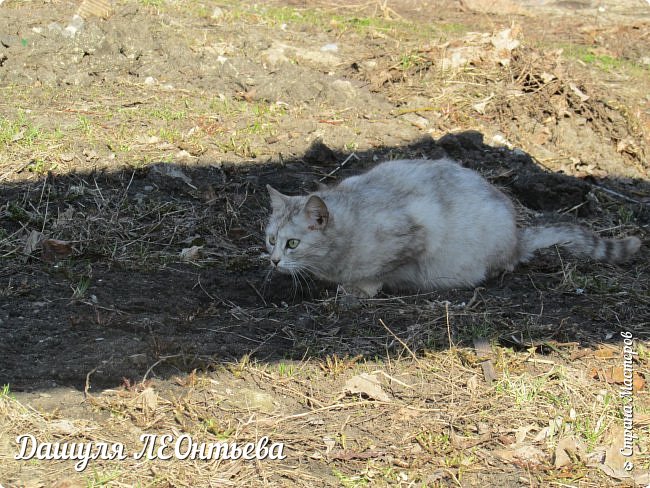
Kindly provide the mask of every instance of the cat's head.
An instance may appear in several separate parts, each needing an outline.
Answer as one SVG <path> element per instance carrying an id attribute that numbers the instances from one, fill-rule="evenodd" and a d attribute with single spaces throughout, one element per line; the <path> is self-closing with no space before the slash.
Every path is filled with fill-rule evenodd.
<path id="1" fill-rule="evenodd" d="M 266 230 L 266 247 L 270 256 L 271 266 L 279 271 L 286 273 L 292 273 L 302 271 L 309 271 L 317 274 L 322 267 L 322 259 L 328 252 L 329 241 L 324 231 L 331 223 L 331 215 L 325 202 L 318 195 L 302 196 L 287 196 L 267 185 L 271 201 L 272 211 Z"/>

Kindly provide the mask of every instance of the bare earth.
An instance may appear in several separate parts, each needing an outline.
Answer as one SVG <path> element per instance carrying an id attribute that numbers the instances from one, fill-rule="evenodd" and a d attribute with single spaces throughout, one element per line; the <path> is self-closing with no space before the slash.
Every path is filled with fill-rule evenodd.
<path id="1" fill-rule="evenodd" d="M 506 1 L 259 1 L 120 0 L 101 13 L 101 2 L 83 3 L 83 22 L 73 21 L 79 2 L 6 0 L 0 4 L 0 382 L 0 464 L 1 486 L 347 486 L 644 486 L 650 484 L 650 250 L 650 8 L 645 1 L 598 2 Z M 638 235 L 645 243 L 633 261 L 615 266 L 580 260 L 552 248 L 524 267 L 474 289 L 413 295 L 389 289 L 377 298 L 350 304 L 332 285 L 271 275 L 263 254 L 263 230 L 268 211 L 267 184 L 294 195 L 359 172 L 386 158 L 447 156 L 479 171 L 514 197 L 523 223 L 580 222 L 607 236 Z M 135 460 L 141 434 L 184 434 L 199 442 L 254 442 L 263 436 L 284 444 L 285 460 Z M 72 460 L 16 460 L 16 435 L 33 434 L 41 441 L 123 443 L 129 456 L 126 460 L 94 460 L 79 474 Z M 623 332 L 633 335 L 633 457 L 623 457 L 624 405 Z"/>

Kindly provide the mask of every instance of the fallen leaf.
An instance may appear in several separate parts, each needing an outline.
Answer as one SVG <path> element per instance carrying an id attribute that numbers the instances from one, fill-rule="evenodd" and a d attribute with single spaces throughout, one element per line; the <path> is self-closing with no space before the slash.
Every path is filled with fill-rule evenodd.
<path id="1" fill-rule="evenodd" d="M 244 100 L 248 102 L 253 102 L 256 98 L 257 93 L 257 89 L 254 87 L 246 91 L 238 91 L 235 95 L 238 100 Z"/>
<path id="2" fill-rule="evenodd" d="M 614 366 L 616 367 L 602 368 L 603 369 L 592 368 L 589 373 L 590 377 L 611 384 L 623 384 L 625 379 L 624 374 L 624 368 L 621 366 Z M 633 380 L 633 391 L 636 392 L 643 389 L 645 385 L 645 379 L 643 375 L 637 371 L 633 371 L 632 376 Z"/>
<path id="3" fill-rule="evenodd" d="M 478 437 L 465 437 L 457 435 L 452 429 L 450 439 L 452 446 L 461 449 L 466 450 L 491 440 L 492 436 L 492 432 L 486 432 L 482 434 Z"/>
<path id="4" fill-rule="evenodd" d="M 345 383 L 344 391 L 354 394 L 362 393 L 372 399 L 386 402 L 390 402 L 391 398 L 383 391 L 381 384 L 376 375 L 366 373 L 362 373 L 351 378 Z"/>
<path id="5" fill-rule="evenodd" d="M 515 449 L 498 449 L 492 452 L 504 462 L 524 464 L 529 465 L 540 464 L 545 461 L 546 455 L 543 451 L 531 445 L 523 445 Z"/>
<path id="6" fill-rule="evenodd" d="M 53 484 L 50 486 L 53 488 L 82 488 L 86 486 L 86 484 L 78 481 L 66 478 L 67 479 L 62 479 L 57 481 Z"/>
<path id="7" fill-rule="evenodd" d="M 609 476 L 618 479 L 630 478 L 633 474 L 623 468 L 627 460 L 620 452 L 620 447 L 613 445 L 606 450 L 605 457 L 603 462 L 596 466 Z"/>
<path id="8" fill-rule="evenodd" d="M 170 178 L 179 179 L 196 191 L 196 186 L 192 184 L 192 179 L 188 176 L 180 169 L 176 166 L 171 164 L 165 163 L 158 163 L 150 167 L 152 174 Z"/>
<path id="9" fill-rule="evenodd" d="M 529 431 L 535 429 L 535 426 L 529 424 L 529 425 L 524 426 L 517 428 L 515 434 L 516 444 L 519 445 L 523 444 L 524 441 Z"/>
<path id="10" fill-rule="evenodd" d="M 189 262 L 194 261 L 200 258 L 202 246 L 192 246 L 188 248 L 183 248 L 180 253 L 180 257 L 182 261 Z"/>
<path id="11" fill-rule="evenodd" d="M 145 415 L 149 415 L 156 411 L 158 398 L 156 392 L 150 387 L 143 390 L 138 397 L 138 405 L 139 407 Z"/>
<path id="12" fill-rule="evenodd" d="M 545 439 L 545 438 L 550 437 L 550 427 L 546 427 L 542 428 L 538 433 L 533 440 L 534 444 L 540 442 Z"/>
<path id="13" fill-rule="evenodd" d="M 554 455 L 554 467 L 559 468 L 569 465 L 573 463 L 573 458 L 578 450 L 578 446 L 575 439 L 571 437 L 565 437 L 559 441 L 556 447 Z"/>
<path id="14" fill-rule="evenodd" d="M 19 141 L 23 139 L 26 131 L 26 128 L 22 128 L 20 131 L 13 135 L 12 139 L 11 137 L 11 142 L 15 142 Z"/>
<path id="15" fill-rule="evenodd" d="M 32 230 L 26 239 L 25 244 L 22 252 L 26 255 L 31 255 L 35 249 L 40 248 L 40 244 L 43 239 L 43 234 L 38 231 Z"/>
<path id="16" fill-rule="evenodd" d="M 557 78 L 554 74 L 546 72 L 543 72 L 541 75 L 542 81 L 545 83 L 549 83 Z"/>
<path id="17" fill-rule="evenodd" d="M 63 419 L 59 419 L 48 424 L 48 427 L 57 434 L 68 436 L 75 435 L 78 433 L 79 429 L 73 425 L 71 421 Z"/>
<path id="18" fill-rule="evenodd" d="M 478 375 L 474 374 L 467 381 L 466 385 L 467 389 L 471 392 L 476 392 L 477 388 L 478 390 L 479 382 Z"/>
<path id="19" fill-rule="evenodd" d="M 605 347 L 601 347 L 594 352 L 594 357 L 601 359 L 612 359 L 618 356 L 618 352 L 613 348 Z"/>
<path id="20" fill-rule="evenodd" d="M 324 437 L 323 440 L 325 444 L 326 448 L 325 454 L 328 455 L 336 445 L 336 441 L 333 439 L 329 437 Z"/>
<path id="21" fill-rule="evenodd" d="M 590 97 L 580 90 L 575 84 L 571 83 L 570 82 L 569 87 L 580 99 L 583 102 L 587 101 Z"/>
<path id="22" fill-rule="evenodd" d="M 53 262 L 67 257 L 73 254 L 73 249 L 71 243 L 65 241 L 53 239 L 45 239 L 41 241 L 42 251 L 42 257 L 44 261 Z"/>

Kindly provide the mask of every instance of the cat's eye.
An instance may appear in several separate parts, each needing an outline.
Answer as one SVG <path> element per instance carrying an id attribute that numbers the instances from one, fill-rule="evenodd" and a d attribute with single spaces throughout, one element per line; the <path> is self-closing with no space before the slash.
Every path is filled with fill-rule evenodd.
<path id="1" fill-rule="evenodd" d="M 268 239 L 270 245 L 274 246 L 276 243 L 276 237 L 272 235 L 271 234 Z"/>
<path id="2" fill-rule="evenodd" d="M 299 245 L 300 241 L 301 240 L 295 239 L 289 239 L 287 242 L 287 247 L 290 249 L 294 249 Z"/>

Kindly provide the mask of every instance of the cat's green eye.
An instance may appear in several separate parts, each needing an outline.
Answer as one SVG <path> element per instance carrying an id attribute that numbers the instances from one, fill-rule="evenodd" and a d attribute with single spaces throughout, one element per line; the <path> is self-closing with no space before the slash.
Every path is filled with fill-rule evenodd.
<path id="1" fill-rule="evenodd" d="M 301 240 L 295 239 L 289 239 L 287 242 L 287 247 L 291 249 L 294 249 L 299 245 L 300 241 Z"/>
<path id="2" fill-rule="evenodd" d="M 268 239 L 270 245 L 274 246 L 276 243 L 276 237 L 272 235 L 271 234 Z"/>

